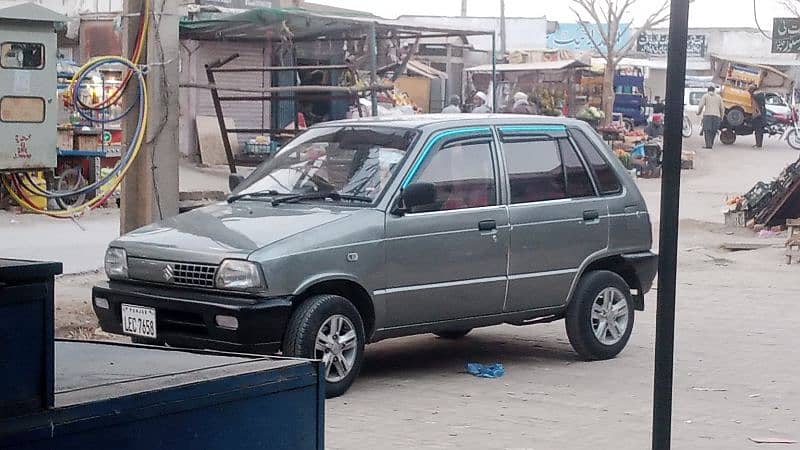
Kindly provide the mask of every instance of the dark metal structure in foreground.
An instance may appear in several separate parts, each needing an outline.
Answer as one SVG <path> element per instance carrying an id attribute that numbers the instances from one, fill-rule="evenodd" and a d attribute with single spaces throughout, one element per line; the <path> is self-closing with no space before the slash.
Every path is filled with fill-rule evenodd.
<path id="1" fill-rule="evenodd" d="M 671 0 L 671 15 L 669 31 L 669 47 L 667 65 L 670 69 L 667 73 L 665 130 L 661 192 L 661 208 L 659 242 L 659 259 L 654 380 L 652 448 L 656 450 L 668 450 L 671 446 L 672 397 L 677 257 L 682 139 L 682 126 L 687 49 L 688 21 L 690 0 Z"/>
<path id="2" fill-rule="evenodd" d="M 324 382 L 319 362 L 312 361 L 110 343 L 53 340 L 53 276 L 61 272 L 61 264 L 0 259 L 0 387 L 0 448 L 17 450 L 60 449 L 171 450 L 189 448 L 197 450 L 271 448 L 269 449 L 324 449 Z"/>

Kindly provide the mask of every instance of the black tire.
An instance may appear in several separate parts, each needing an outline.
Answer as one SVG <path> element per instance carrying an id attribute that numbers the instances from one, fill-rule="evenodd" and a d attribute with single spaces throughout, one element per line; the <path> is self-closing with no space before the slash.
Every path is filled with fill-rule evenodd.
<path id="1" fill-rule="evenodd" d="M 578 355 L 585 360 L 604 360 L 614 358 L 624 349 L 630 337 L 634 323 L 634 306 L 628 285 L 620 276 L 613 272 L 600 270 L 590 272 L 583 275 L 577 286 L 566 313 L 566 329 L 570 343 Z M 627 319 L 625 323 L 625 329 L 620 333 L 617 341 L 610 345 L 600 341 L 595 333 L 592 312 L 596 300 L 600 300 L 600 293 L 610 288 L 622 294 L 622 297 L 617 297 L 617 302 L 625 301 Z M 611 332 L 607 325 L 601 333 L 605 337 Z"/>
<path id="2" fill-rule="evenodd" d="M 444 339 L 453 340 L 459 339 L 464 337 L 472 331 L 472 329 L 465 329 L 461 330 L 450 330 L 432 333 L 440 338 Z"/>
<path id="3" fill-rule="evenodd" d="M 57 185 L 57 191 L 70 191 L 82 188 L 88 185 L 88 181 L 83 176 L 79 167 L 72 167 L 59 174 Z M 56 197 L 55 201 L 59 208 L 66 210 L 76 205 L 82 204 L 85 201 L 86 195 L 85 193 L 74 196 L 62 197 Z"/>
<path id="4" fill-rule="evenodd" d="M 355 358 L 349 370 L 342 379 L 331 383 L 326 376 L 326 397 L 331 398 L 339 396 L 345 393 L 359 374 L 363 361 L 365 341 L 365 333 L 362 319 L 358 311 L 352 303 L 344 297 L 333 295 L 317 295 L 309 298 L 300 305 L 291 316 L 284 339 L 282 348 L 284 355 L 313 359 L 323 359 L 323 353 L 316 349 L 317 336 L 328 320 L 336 316 L 343 316 L 349 320 L 353 327 L 356 334 L 355 353 Z M 322 368 L 327 371 L 328 365 L 324 364 Z M 338 367 L 330 369 L 339 371 Z"/>
<path id="5" fill-rule="evenodd" d="M 800 135 L 798 134 L 796 129 L 791 129 L 787 134 L 787 142 L 790 147 L 796 150 L 800 150 Z"/>
<path id="6" fill-rule="evenodd" d="M 745 113 L 743 109 L 739 107 L 734 107 L 725 112 L 725 117 L 727 121 L 731 126 L 736 127 L 741 126 L 745 121 Z"/>
<path id="7" fill-rule="evenodd" d="M 725 129 L 720 131 L 720 140 L 723 144 L 728 145 L 733 145 L 736 141 L 737 136 L 735 132 L 729 129 Z"/>

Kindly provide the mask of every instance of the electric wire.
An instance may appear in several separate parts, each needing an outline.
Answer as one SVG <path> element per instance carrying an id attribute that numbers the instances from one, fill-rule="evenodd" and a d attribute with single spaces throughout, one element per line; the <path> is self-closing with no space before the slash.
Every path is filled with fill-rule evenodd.
<path id="1" fill-rule="evenodd" d="M 95 208 L 106 202 L 113 194 L 131 167 L 143 144 L 147 125 L 148 106 L 146 79 L 145 81 L 146 68 L 139 67 L 139 63 L 149 27 L 149 2 L 145 1 L 133 54 L 130 60 L 121 56 L 104 56 L 93 58 L 81 67 L 74 75 L 68 91 L 79 114 L 85 119 L 93 123 L 105 123 L 120 120 L 128 115 L 138 105 L 138 119 L 131 141 L 121 159 L 109 173 L 93 183 L 75 190 L 52 192 L 38 186 L 28 172 L 18 172 L 7 174 L 0 174 L 0 181 L 10 195 L 19 205 L 28 210 L 56 218 L 73 218 L 89 209 Z M 89 74 L 100 67 L 109 64 L 121 64 L 127 69 L 124 81 L 109 98 L 95 105 L 87 105 L 81 101 L 79 94 L 80 87 Z M 106 191 L 79 205 L 68 207 L 60 211 L 51 211 L 37 206 L 28 194 L 49 198 L 62 198 L 85 194 L 107 185 Z M 111 118 L 100 118 L 92 116 L 88 111 L 103 111 L 118 103 L 130 82 L 134 77 L 137 83 L 136 98 L 119 116 Z"/>

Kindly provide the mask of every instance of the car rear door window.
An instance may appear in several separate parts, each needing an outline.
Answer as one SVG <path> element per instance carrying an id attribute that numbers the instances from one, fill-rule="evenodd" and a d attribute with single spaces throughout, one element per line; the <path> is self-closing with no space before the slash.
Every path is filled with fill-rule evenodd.
<path id="1" fill-rule="evenodd" d="M 583 132 L 578 130 L 572 130 L 571 135 L 581 150 L 595 176 L 600 193 L 604 195 L 615 194 L 621 192 L 622 188 L 621 184 L 615 172 L 608 162 L 603 156 L 601 152 Z"/>
<path id="2" fill-rule="evenodd" d="M 504 139 L 503 148 L 510 185 L 511 204 L 563 199 L 567 197 L 563 166 L 558 146 L 555 140 L 551 138 L 512 137 Z"/>
<path id="3" fill-rule="evenodd" d="M 570 142 L 566 139 L 561 139 L 559 142 L 561 150 L 562 159 L 566 176 L 566 184 L 567 196 L 571 198 L 580 198 L 591 197 L 595 195 L 595 191 L 588 173 L 576 150 Z"/>
<path id="4" fill-rule="evenodd" d="M 436 200 L 434 204 L 417 208 L 412 212 L 428 212 L 492 206 L 497 205 L 496 183 L 491 144 L 488 139 L 473 140 L 452 141 L 443 145 L 427 156 L 413 182 L 433 183 L 436 189 Z"/>

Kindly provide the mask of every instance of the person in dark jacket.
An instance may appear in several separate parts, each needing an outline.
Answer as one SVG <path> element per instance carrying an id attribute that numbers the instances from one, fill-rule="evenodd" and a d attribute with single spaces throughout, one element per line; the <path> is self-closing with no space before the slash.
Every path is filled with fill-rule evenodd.
<path id="1" fill-rule="evenodd" d="M 656 114 L 664 114 L 665 110 L 665 105 L 663 101 L 660 96 L 655 96 L 655 100 L 653 104 L 652 103 L 653 113 Z"/>
<path id="2" fill-rule="evenodd" d="M 755 143 L 754 148 L 762 148 L 763 144 L 766 112 L 766 100 L 763 93 L 756 93 L 756 86 L 752 85 L 749 89 L 751 100 L 751 104 L 753 111 L 751 122 L 754 131 L 756 143 Z"/>

